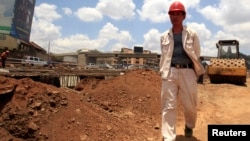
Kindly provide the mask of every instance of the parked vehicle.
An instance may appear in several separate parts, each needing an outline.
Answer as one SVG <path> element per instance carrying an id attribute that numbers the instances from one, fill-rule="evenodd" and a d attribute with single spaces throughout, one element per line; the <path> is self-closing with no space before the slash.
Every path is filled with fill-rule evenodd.
<path id="1" fill-rule="evenodd" d="M 113 66 L 112 66 L 108 64 L 99 64 L 98 67 L 99 65 L 99 69 L 113 69 Z"/>
<path id="2" fill-rule="evenodd" d="M 22 59 L 21 63 L 23 66 L 27 65 L 34 66 L 38 66 L 47 67 L 48 65 L 47 61 L 45 61 L 38 57 L 32 56 L 26 56 Z"/>
<path id="3" fill-rule="evenodd" d="M 239 41 L 237 40 L 219 40 L 216 44 L 216 46 L 218 50 L 217 58 L 211 58 L 210 63 L 207 68 L 207 73 L 210 79 L 211 84 L 212 83 L 229 83 L 243 85 L 246 83 L 247 75 L 247 68 L 246 61 L 245 59 L 240 57 L 239 46 Z"/>
<path id="4" fill-rule="evenodd" d="M 132 65 L 128 65 L 127 68 L 128 69 L 139 69 L 139 65 L 131 64 Z"/>
<path id="5" fill-rule="evenodd" d="M 93 63 L 89 63 L 89 64 L 85 66 L 85 69 L 98 69 L 98 66 L 97 65 Z"/>

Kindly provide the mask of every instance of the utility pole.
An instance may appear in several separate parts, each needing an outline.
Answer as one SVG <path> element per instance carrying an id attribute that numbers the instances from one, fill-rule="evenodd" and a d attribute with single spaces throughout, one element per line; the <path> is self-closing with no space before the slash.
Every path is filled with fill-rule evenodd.
<path id="1" fill-rule="evenodd" d="M 49 40 L 48 49 L 48 60 L 50 63 L 50 42 Z"/>

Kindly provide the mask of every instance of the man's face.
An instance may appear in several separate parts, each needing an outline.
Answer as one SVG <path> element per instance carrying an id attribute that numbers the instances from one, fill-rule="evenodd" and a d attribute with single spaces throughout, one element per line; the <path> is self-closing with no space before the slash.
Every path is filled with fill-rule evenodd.
<path id="1" fill-rule="evenodd" d="M 181 11 L 174 11 L 169 13 L 171 23 L 174 25 L 182 25 L 182 23 L 185 18 L 185 13 L 184 13 Z"/>

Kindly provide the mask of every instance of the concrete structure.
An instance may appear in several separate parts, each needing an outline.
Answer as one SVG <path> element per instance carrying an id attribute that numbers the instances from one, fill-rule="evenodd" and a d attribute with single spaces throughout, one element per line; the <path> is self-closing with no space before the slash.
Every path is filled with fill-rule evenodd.
<path id="1" fill-rule="evenodd" d="M 77 61 L 77 65 L 83 67 L 90 63 L 97 64 L 107 64 L 114 65 L 118 64 L 129 65 L 133 64 L 134 65 L 143 65 L 158 66 L 160 55 L 155 53 L 151 53 L 151 51 L 145 50 L 144 49 L 143 53 L 133 53 L 135 52 L 131 49 L 127 48 L 123 48 L 122 47 L 121 52 L 103 53 L 102 52 L 94 51 L 89 50 L 79 51 L 75 53 L 71 53 L 55 54 L 55 56 L 59 56 L 65 58 L 75 58 Z M 76 61 L 72 61 L 73 64 Z"/>
<path id="2" fill-rule="evenodd" d="M 9 35 L 3 34 L 1 34 L 2 38 L 0 41 L 0 51 L 1 53 L 4 49 L 8 49 L 10 50 L 10 54 L 9 57 L 14 58 L 18 58 L 20 59 L 24 57 L 25 56 L 34 56 L 39 57 L 45 60 L 48 60 L 48 56 L 47 51 L 35 43 L 33 42 L 27 42 L 23 40 L 15 38 Z"/>

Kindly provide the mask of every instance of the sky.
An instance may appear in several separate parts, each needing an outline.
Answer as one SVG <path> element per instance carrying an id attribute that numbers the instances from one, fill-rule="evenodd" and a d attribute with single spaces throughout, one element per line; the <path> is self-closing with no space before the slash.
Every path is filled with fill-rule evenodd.
<path id="1" fill-rule="evenodd" d="M 160 36 L 171 27 L 168 12 L 169 6 L 174 0 L 36 0 L 36 3 L 30 36 L 30 40 L 36 43 L 46 50 L 51 53 L 71 53 L 80 50 L 98 50 L 104 52 L 121 51 L 121 48 L 134 48 L 134 46 L 142 46 L 144 50 L 150 50 L 154 53 L 160 53 Z M 187 14 L 184 24 L 196 31 L 199 37 L 201 46 L 201 56 L 217 56 L 216 42 L 219 40 L 235 39 L 240 41 L 240 52 L 250 56 L 250 0 L 180 0 L 185 6 Z"/>

